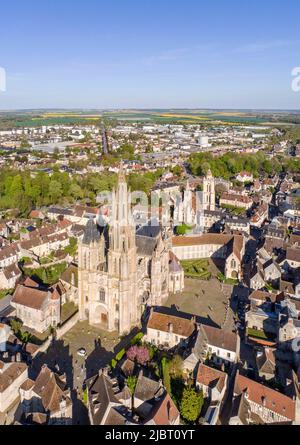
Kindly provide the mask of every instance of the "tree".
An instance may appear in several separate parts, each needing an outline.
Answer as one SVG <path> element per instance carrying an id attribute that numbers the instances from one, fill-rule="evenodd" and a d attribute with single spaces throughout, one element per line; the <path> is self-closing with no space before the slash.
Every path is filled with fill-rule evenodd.
<path id="1" fill-rule="evenodd" d="M 12 329 L 15 335 L 19 333 L 22 327 L 22 323 L 23 324 L 21 321 L 14 319 L 13 318 L 10 322 L 11 329 Z"/>
<path id="2" fill-rule="evenodd" d="M 172 376 L 177 377 L 181 377 L 183 372 L 183 360 L 181 356 L 177 354 L 173 358 L 169 363 L 169 371 Z"/>
<path id="3" fill-rule="evenodd" d="M 59 199 L 62 195 L 62 188 L 61 183 L 56 180 L 54 180 L 52 179 L 49 186 L 49 193 L 51 200 L 53 203 L 57 203 Z"/>
<path id="4" fill-rule="evenodd" d="M 186 387 L 183 391 L 182 399 L 180 405 L 180 412 L 183 419 L 188 422 L 193 423 L 197 420 L 200 415 L 203 404 L 203 392 L 198 393 L 191 387 Z"/>
<path id="5" fill-rule="evenodd" d="M 149 351 L 147 347 L 145 346 L 140 346 L 134 345 L 129 348 L 126 353 L 127 354 L 127 358 L 134 361 L 135 359 L 139 364 L 143 365 L 149 361 L 150 357 Z"/>
<path id="6" fill-rule="evenodd" d="M 128 387 L 131 394 L 132 395 L 134 395 L 135 390 L 137 382 L 137 377 L 132 375 L 127 378 L 126 383 Z"/>
<path id="7" fill-rule="evenodd" d="M 126 383 L 128 387 L 131 394 L 131 405 L 133 411 L 134 409 L 134 394 L 137 383 L 137 377 L 135 376 L 129 376 L 126 381 Z"/>

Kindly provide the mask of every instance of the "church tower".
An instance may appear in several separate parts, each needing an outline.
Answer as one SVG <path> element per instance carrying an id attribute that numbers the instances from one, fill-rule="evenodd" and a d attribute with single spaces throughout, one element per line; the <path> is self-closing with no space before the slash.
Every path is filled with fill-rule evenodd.
<path id="1" fill-rule="evenodd" d="M 215 209 L 215 180 L 212 174 L 210 169 L 209 169 L 203 181 L 203 194 L 202 192 L 203 200 L 202 199 L 203 206 L 203 210 L 207 210 L 214 211 Z"/>
<path id="2" fill-rule="evenodd" d="M 112 192 L 112 215 L 107 237 L 107 229 L 101 235 L 97 225 L 92 219 L 88 221 L 83 238 L 78 244 L 78 292 L 79 316 L 81 320 L 87 319 L 91 325 L 96 325 L 109 331 L 117 331 L 120 335 L 129 332 L 132 327 L 139 324 L 141 315 L 141 305 L 138 298 L 137 271 L 137 253 L 135 233 L 135 226 L 131 214 L 131 204 L 122 165 L 119 172 L 117 188 Z"/>
<path id="3" fill-rule="evenodd" d="M 109 292 L 112 302 L 111 311 L 113 315 L 109 324 L 110 329 L 114 328 L 121 333 L 129 332 L 132 326 L 138 324 L 141 316 L 139 309 L 137 278 L 137 252 L 135 234 L 135 226 L 131 212 L 131 207 L 130 196 L 128 192 L 123 166 L 121 164 L 119 172 L 117 187 L 113 194 L 112 213 L 111 224 L 109 230 L 108 272 Z"/>

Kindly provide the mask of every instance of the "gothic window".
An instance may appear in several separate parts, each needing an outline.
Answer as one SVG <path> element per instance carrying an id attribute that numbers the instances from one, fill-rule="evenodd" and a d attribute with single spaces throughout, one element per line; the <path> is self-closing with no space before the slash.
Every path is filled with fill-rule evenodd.
<path id="1" fill-rule="evenodd" d="M 105 291 L 102 287 L 102 289 L 100 289 L 99 294 L 99 298 L 100 302 L 105 302 Z"/>
<path id="2" fill-rule="evenodd" d="M 236 262 L 233 258 L 231 261 L 231 268 L 235 269 L 236 267 Z"/>
<path id="3" fill-rule="evenodd" d="M 119 306 L 120 305 L 116 304 L 115 309 L 116 313 L 120 312 L 119 311 Z"/>

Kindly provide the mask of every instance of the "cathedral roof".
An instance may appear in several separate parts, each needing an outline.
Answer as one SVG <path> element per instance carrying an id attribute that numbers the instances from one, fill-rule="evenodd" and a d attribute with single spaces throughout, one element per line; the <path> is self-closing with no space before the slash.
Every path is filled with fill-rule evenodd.
<path id="1" fill-rule="evenodd" d="M 137 254 L 141 256 L 152 256 L 157 244 L 157 240 L 156 238 L 152 238 L 150 237 L 137 235 L 136 238 Z"/>
<path id="2" fill-rule="evenodd" d="M 157 238 L 160 234 L 161 233 L 161 229 L 159 225 L 156 225 L 151 223 L 141 226 L 137 231 L 137 235 L 153 238 Z"/>
<path id="3" fill-rule="evenodd" d="M 100 233 L 97 224 L 94 223 L 93 219 L 89 219 L 87 223 L 84 231 L 83 242 L 85 244 L 89 244 L 93 242 L 98 241 L 100 238 Z"/>

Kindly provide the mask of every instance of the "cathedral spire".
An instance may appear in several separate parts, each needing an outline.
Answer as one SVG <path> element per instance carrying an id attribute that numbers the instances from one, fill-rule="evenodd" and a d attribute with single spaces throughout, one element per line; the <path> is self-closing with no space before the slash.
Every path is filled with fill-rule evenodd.
<path id="1" fill-rule="evenodd" d="M 118 183 L 122 183 L 126 182 L 125 175 L 125 173 L 124 164 L 122 160 L 120 163 L 118 175 Z"/>

